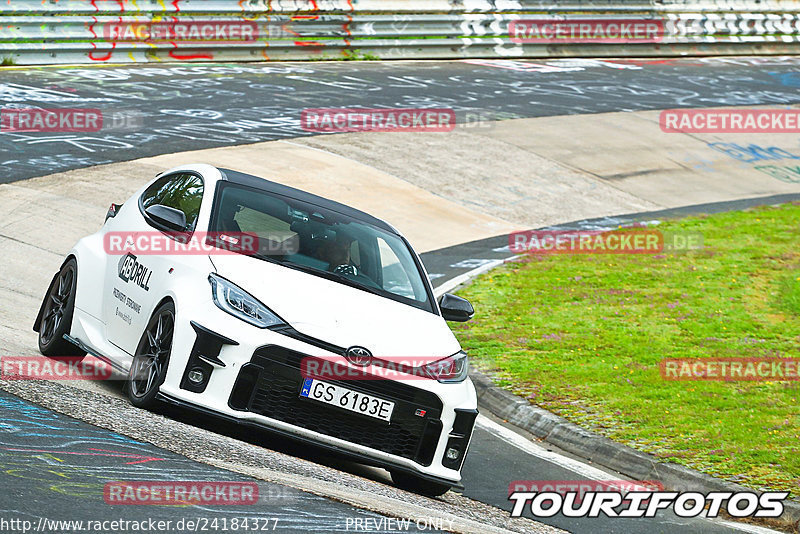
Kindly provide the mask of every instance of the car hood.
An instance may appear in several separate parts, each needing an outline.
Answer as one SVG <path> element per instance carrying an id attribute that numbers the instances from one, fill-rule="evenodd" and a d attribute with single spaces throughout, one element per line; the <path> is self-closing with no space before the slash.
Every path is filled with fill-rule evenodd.
<path id="1" fill-rule="evenodd" d="M 304 334 L 344 348 L 357 345 L 367 348 L 377 357 L 408 357 L 443 358 L 460 351 L 460 345 L 441 316 L 346 285 L 297 270 L 239 254 L 213 257 L 212 261 L 219 275 L 238 285 L 258 299 L 298 331 Z"/>

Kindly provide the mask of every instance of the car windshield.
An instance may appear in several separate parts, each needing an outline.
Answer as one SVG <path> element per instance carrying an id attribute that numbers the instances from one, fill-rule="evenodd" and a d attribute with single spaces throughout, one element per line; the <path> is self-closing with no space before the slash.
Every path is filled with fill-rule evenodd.
<path id="1" fill-rule="evenodd" d="M 257 252 L 247 251 L 257 258 L 300 270 L 429 311 L 433 311 L 422 273 L 405 241 L 398 236 L 370 224 L 325 208 L 280 195 L 254 189 L 229 182 L 220 182 L 209 231 L 221 233 L 220 240 L 229 241 L 224 235 L 243 233 L 257 236 Z"/>

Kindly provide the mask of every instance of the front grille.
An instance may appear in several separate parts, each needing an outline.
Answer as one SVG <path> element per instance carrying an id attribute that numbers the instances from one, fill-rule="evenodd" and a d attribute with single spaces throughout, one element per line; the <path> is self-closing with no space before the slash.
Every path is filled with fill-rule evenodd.
<path id="1" fill-rule="evenodd" d="M 441 416 L 442 408 L 441 400 L 435 394 L 398 382 L 388 380 L 326 381 L 357 391 L 393 401 L 396 407 L 389 423 L 298 396 L 303 380 L 300 370 L 301 360 L 307 355 L 276 346 L 266 346 L 257 350 L 250 363 L 244 366 L 232 391 L 230 402 L 231 407 L 256 413 L 300 427 L 388 453 L 413 460 L 425 466 L 430 465 L 442 430 Z M 425 410 L 424 417 L 417 416 L 418 410 Z"/>

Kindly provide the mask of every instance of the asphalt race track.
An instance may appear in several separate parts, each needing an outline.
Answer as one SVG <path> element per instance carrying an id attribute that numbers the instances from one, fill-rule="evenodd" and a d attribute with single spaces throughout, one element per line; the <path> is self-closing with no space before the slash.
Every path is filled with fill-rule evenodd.
<path id="1" fill-rule="evenodd" d="M 98 108 L 107 122 L 102 131 L 91 133 L 0 133 L 1 184 L 58 172 L 174 152 L 317 135 L 301 128 L 300 116 L 302 109 L 341 107 L 438 107 L 455 109 L 459 122 L 474 129 L 486 128 L 494 120 L 678 108 L 769 105 L 776 107 L 800 102 L 800 59 L 767 57 L 628 61 L 590 60 L 372 63 L 368 62 L 137 66 L 90 68 L 79 67 L 11 69 L 0 72 L 0 89 L 5 107 Z M 50 519 L 142 518 L 138 508 L 103 506 L 96 493 L 88 499 L 86 489 L 105 481 L 137 477 L 158 480 L 257 480 L 189 459 L 175 452 L 55 413 L 0 392 L 0 405 L 6 415 L 0 423 L 0 480 L 5 488 L 0 511 L 38 519 L 45 512 Z M 529 438 L 482 417 L 464 468 L 464 497 L 508 510 L 508 484 L 514 480 L 592 480 L 625 478 L 548 450 Z M 261 480 L 258 516 L 278 518 L 279 530 L 340 531 L 348 518 L 369 518 L 378 521 L 384 516 L 290 487 Z M 668 533 L 771 532 L 757 527 L 718 521 L 678 519 L 665 514 L 653 519 L 568 519 L 557 517 L 538 521 L 573 532 Z M 423 253 L 423 260 L 437 288 L 448 287 L 465 274 L 500 263 L 509 256 L 507 237 L 501 236 Z M 191 415 L 166 412 L 170 418 L 213 433 L 297 457 L 367 479 L 389 484 L 384 474 L 314 450 Z M 720 202 L 688 208 L 575 221 L 558 228 L 607 228 L 634 221 L 742 208 L 765 200 Z M 165 519 L 230 516 L 242 510 L 190 507 L 159 507 L 150 515 Z M 134 456 L 144 462 L 131 464 L 121 456 L 103 455 L 101 449 Z M 116 402 L 121 392 L 112 384 L 104 393 Z M 787 201 L 800 195 L 783 195 L 768 202 Z"/>
<path id="2" fill-rule="evenodd" d="M 690 107 L 777 105 L 796 103 L 800 80 L 800 59 L 764 57 L 626 61 L 569 59 L 540 62 L 419 62 L 375 63 L 353 62 L 220 65 L 35 68 L 5 70 L 0 78 L 0 98 L 6 107 L 97 108 L 105 115 L 102 132 L 49 135 L 7 132 L 0 136 L 0 161 L 5 169 L 0 183 L 87 166 L 187 150 L 313 135 L 301 128 L 300 113 L 307 108 L 366 107 L 405 107 L 448 108 L 455 110 L 458 121 L 482 127 L 480 122 L 500 119 Z"/>
<path id="3" fill-rule="evenodd" d="M 487 427 L 485 423 L 476 428 L 474 442 L 464 470 L 465 496 L 509 510 L 512 503 L 503 497 L 508 494 L 509 480 L 522 480 L 568 481 L 572 483 L 579 481 L 606 480 L 620 480 L 619 476 L 611 472 L 595 471 L 589 466 L 589 472 L 579 472 L 575 468 L 550 461 L 532 461 L 531 453 L 523 453 L 521 447 L 543 454 L 550 448 L 540 448 L 525 440 L 509 436 L 507 432 L 501 435 L 506 439 L 498 438 L 498 432 L 495 426 Z M 709 533 L 735 532 L 731 523 L 711 522 L 706 520 L 678 518 L 670 512 L 661 514 L 657 519 L 621 518 L 608 519 L 566 518 L 559 514 L 551 518 L 538 520 L 568 531 L 578 533 L 600 532 L 612 534 L 645 533 Z M 491 469 L 481 468 L 489 458 L 493 459 Z M 528 517 L 531 511 L 526 511 Z"/>
<path id="4" fill-rule="evenodd" d="M 276 525 L 280 531 L 309 532 L 337 532 L 345 529 L 349 518 L 353 524 L 356 518 L 380 522 L 381 516 L 284 486 L 246 478 L 196 462 L 158 448 L 50 411 L 0 392 L 0 405 L 4 414 L 0 444 L 0 483 L 5 491 L 0 511 L 7 520 L 9 516 L 38 525 L 41 517 L 45 514 L 42 532 L 59 530 L 57 521 L 121 520 L 136 521 L 171 521 L 174 526 L 181 521 L 208 522 L 246 518 L 257 519 L 260 526 L 268 522 L 270 528 Z M 258 484 L 259 503 L 255 506 L 236 505 L 206 506 L 197 505 L 151 506 L 143 515 L 141 506 L 106 505 L 102 494 L 93 489 L 108 482 L 126 480 L 247 482 Z"/>

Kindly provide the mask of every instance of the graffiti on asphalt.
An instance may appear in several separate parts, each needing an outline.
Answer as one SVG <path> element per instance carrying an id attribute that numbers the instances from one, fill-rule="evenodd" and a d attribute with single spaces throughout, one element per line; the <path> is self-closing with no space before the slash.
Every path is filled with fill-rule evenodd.
<path id="1" fill-rule="evenodd" d="M 188 65 L 160 67 L 29 69 L 8 71 L 0 88 L 4 109 L 71 107 L 83 106 L 100 109 L 106 115 L 101 132 L 85 133 L 0 131 L 0 160 L 7 171 L 1 181 L 11 181 L 64 170 L 170 152 L 298 137 L 312 134 L 301 129 L 300 118 L 303 109 L 323 107 L 412 108 L 451 108 L 462 125 L 469 117 L 495 114 L 497 119 L 685 107 L 705 107 L 739 105 L 783 105 L 797 102 L 796 86 L 789 82 L 800 61 L 795 58 L 703 58 L 680 62 L 569 59 L 534 62 L 492 60 L 415 64 L 348 64 Z"/>
<path id="2" fill-rule="evenodd" d="M 789 183 L 800 183 L 800 164 L 796 160 L 800 160 L 800 156 L 778 146 L 763 146 L 751 143 L 745 144 L 716 142 L 707 144 L 712 149 L 723 153 L 741 162 L 748 164 L 753 164 L 766 161 L 777 161 L 781 163 L 760 164 L 752 166 L 754 169 L 781 181 Z"/>

